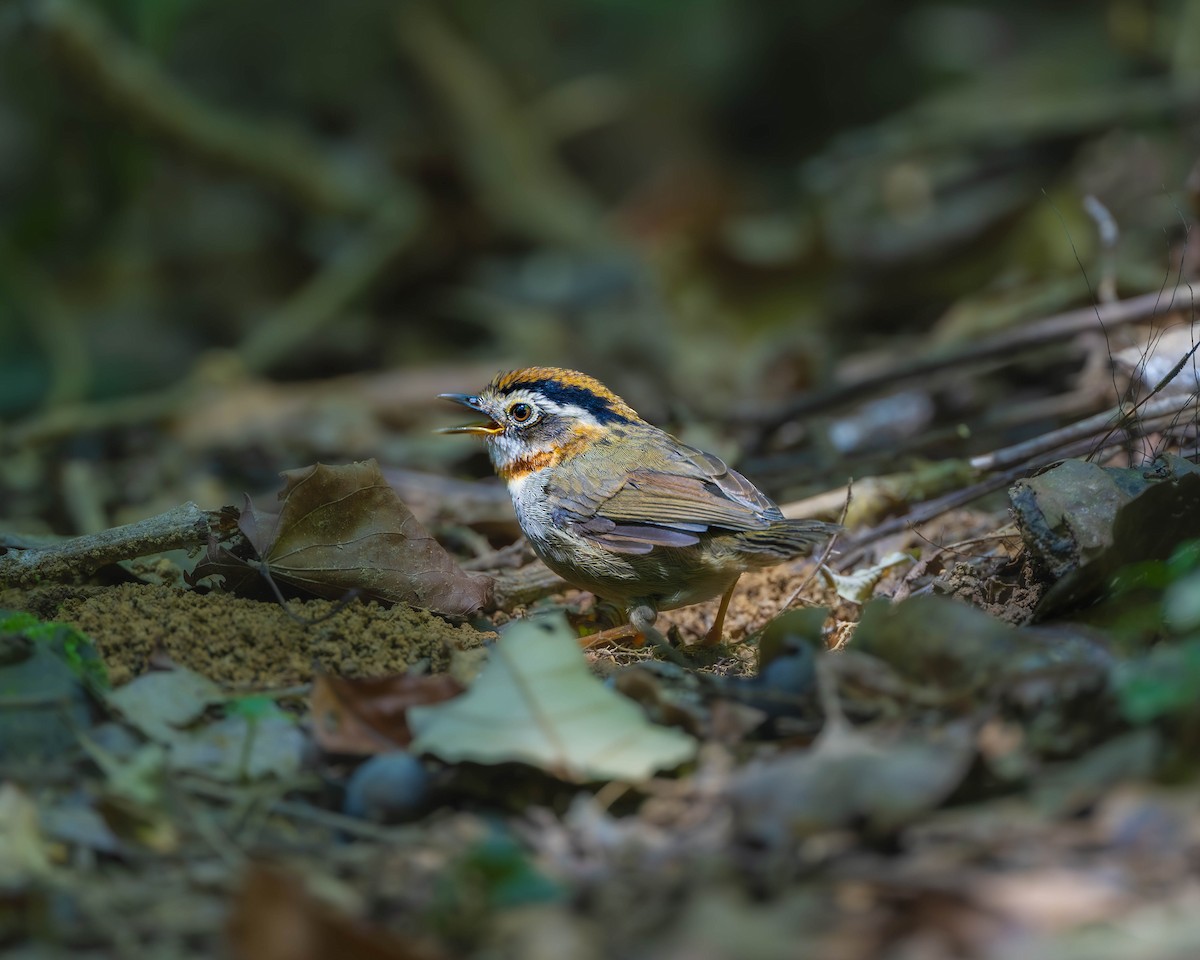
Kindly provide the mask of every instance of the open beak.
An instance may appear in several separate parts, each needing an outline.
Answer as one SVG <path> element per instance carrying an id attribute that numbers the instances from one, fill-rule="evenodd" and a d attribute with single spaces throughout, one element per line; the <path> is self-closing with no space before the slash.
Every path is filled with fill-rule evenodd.
<path id="1" fill-rule="evenodd" d="M 469 434 L 485 436 L 491 436 L 503 432 L 503 428 L 489 417 L 488 422 L 441 428 L 435 432 L 446 434 Z M 469 395 L 448 393 L 439 395 L 439 399 L 445 399 L 459 404 L 479 413 L 484 413 L 477 397 Z"/>

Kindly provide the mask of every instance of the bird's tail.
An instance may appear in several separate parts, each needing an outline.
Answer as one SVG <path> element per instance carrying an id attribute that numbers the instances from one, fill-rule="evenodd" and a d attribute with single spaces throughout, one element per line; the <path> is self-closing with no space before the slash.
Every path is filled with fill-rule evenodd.
<path id="1" fill-rule="evenodd" d="M 808 555 L 813 547 L 843 529 L 840 525 L 816 520 L 780 520 L 761 530 L 746 531 L 739 533 L 737 540 L 740 551 L 760 561 L 765 566 Z"/>

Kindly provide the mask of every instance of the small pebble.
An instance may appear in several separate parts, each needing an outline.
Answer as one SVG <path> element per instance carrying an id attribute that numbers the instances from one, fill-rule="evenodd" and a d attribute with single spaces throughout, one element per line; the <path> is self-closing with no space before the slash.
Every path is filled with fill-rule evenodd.
<path id="1" fill-rule="evenodd" d="M 343 805 L 344 814 L 380 823 L 396 823 L 414 819 L 422 815 L 428 807 L 430 792 L 430 776 L 422 762 L 404 750 L 373 756 L 356 769 L 347 783 Z"/>

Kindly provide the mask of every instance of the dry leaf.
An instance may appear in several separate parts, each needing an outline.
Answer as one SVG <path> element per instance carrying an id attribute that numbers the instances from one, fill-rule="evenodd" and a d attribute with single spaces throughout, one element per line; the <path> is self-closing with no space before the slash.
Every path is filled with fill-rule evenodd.
<path id="1" fill-rule="evenodd" d="M 321 673 L 314 678 L 311 696 L 312 728 L 315 741 L 325 752 L 358 755 L 376 754 L 406 747 L 413 739 L 406 716 L 408 709 L 413 706 L 440 702 L 460 694 L 464 689 L 456 680 L 445 674 L 418 676 L 404 675 L 376 678 L 348 679 Z"/>
<path id="2" fill-rule="evenodd" d="M 231 715 L 185 735 L 173 744 L 169 756 L 169 769 L 176 772 L 183 771 L 222 782 L 244 782 L 272 777 L 284 779 L 294 776 L 301 767 L 305 738 L 292 718 L 275 706 L 270 713 L 256 717 Z"/>
<path id="3" fill-rule="evenodd" d="M 14 892 L 48 876 L 50 866 L 39 824 L 37 804 L 24 792 L 11 782 L 0 783 L 0 893 L 7 891 Z"/>
<path id="4" fill-rule="evenodd" d="M 183 736 L 182 729 L 201 717 L 210 706 L 223 700 L 222 690 L 211 680 L 184 667 L 171 670 L 146 673 L 107 695 L 107 702 L 125 717 L 127 723 L 158 743 L 169 744 L 176 742 Z"/>
<path id="5" fill-rule="evenodd" d="M 936 806 L 958 786 L 974 758 L 973 727 L 963 720 L 936 730 L 893 737 L 854 730 L 841 720 L 829 722 L 810 749 L 786 754 L 749 765 L 736 777 L 732 797 L 740 835 L 771 845 L 830 829 L 862 823 L 874 831 L 887 832 Z"/>
<path id="6" fill-rule="evenodd" d="M 252 863 L 247 869 L 230 916 L 228 934 L 232 956 L 249 960 L 324 960 L 335 957 L 351 960 L 432 960 L 443 955 L 429 947 L 404 939 L 361 921 L 312 896 L 300 879 L 278 868 Z"/>
<path id="7" fill-rule="evenodd" d="M 490 598 L 492 582 L 487 576 L 466 574 L 416 519 L 383 478 L 374 459 L 340 466 L 318 465 L 282 473 L 287 483 L 279 496 L 283 506 L 277 514 L 254 506 L 248 498 L 239 526 L 276 579 L 327 597 L 338 598 L 353 590 L 383 601 L 404 602 L 452 615 L 466 615 L 482 607 Z"/>
<path id="8" fill-rule="evenodd" d="M 673 768 L 695 756 L 696 740 L 681 731 L 652 725 L 634 703 L 611 690 L 591 674 L 574 635 L 562 617 L 518 622 L 503 633 L 475 685 L 460 697 L 436 706 L 410 708 L 407 719 L 417 735 L 412 744 L 413 753 L 428 752 L 448 761 L 473 761 L 482 763 L 525 762 L 561 778 L 578 782 L 609 779 L 640 781 L 661 769 Z"/>
<path id="9" fill-rule="evenodd" d="M 901 564 L 913 562 L 913 557 L 900 552 L 892 552 L 872 566 L 858 569 L 844 575 L 838 574 L 824 567 L 820 569 L 822 576 L 833 586 L 840 597 L 853 603 L 862 604 L 871 598 L 877 584 L 890 569 Z"/>

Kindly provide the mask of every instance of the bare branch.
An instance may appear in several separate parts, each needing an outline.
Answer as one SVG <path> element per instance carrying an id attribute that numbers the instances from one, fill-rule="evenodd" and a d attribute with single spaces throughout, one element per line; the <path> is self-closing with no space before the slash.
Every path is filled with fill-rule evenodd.
<path id="1" fill-rule="evenodd" d="M 33 5 L 34 21 L 41 26 L 64 65 L 76 76 L 82 88 L 100 93 L 115 111 L 214 164 L 254 176 L 291 194 L 307 206 L 341 214 L 365 216 L 374 210 L 380 195 L 392 189 L 363 182 L 360 174 L 339 170 L 309 139 L 281 125 L 237 118 L 188 92 L 155 63 L 112 31 L 93 7 L 71 0 L 38 0 Z"/>
<path id="2" fill-rule="evenodd" d="M 28 585 L 42 581 L 63 581 L 87 575 L 102 567 L 119 561 L 180 548 L 202 546 L 220 523 L 220 514 L 203 510 L 194 503 L 188 502 L 156 516 L 89 535 L 69 539 L 50 546 L 27 549 L 8 548 L 0 551 L 0 586 Z"/>
<path id="3" fill-rule="evenodd" d="M 1144 432 L 1146 428 L 1164 418 L 1170 420 L 1195 407 L 1197 401 L 1192 396 L 1166 395 L 1143 403 L 1134 411 L 1129 408 L 1116 407 L 1015 445 L 986 454 L 970 458 L 969 463 L 974 470 L 985 472 L 1032 462 L 1039 456 L 1059 451 L 1069 444 L 1082 440 L 1088 440 L 1130 426 L 1136 426 Z"/>
<path id="4" fill-rule="evenodd" d="M 396 200 L 385 205 L 360 234 L 349 241 L 314 275 L 275 310 L 252 327 L 237 351 L 248 369 L 257 372 L 264 372 L 341 315 L 354 300 L 372 286 L 384 271 L 419 235 L 422 218 L 415 203 Z"/>
<path id="5" fill-rule="evenodd" d="M 396 38 L 403 53 L 418 70 L 451 123 L 461 146 L 458 156 L 475 187 L 479 201 L 498 222 L 537 241 L 592 246 L 605 241 L 600 207 L 586 189 L 558 160 L 546 135 L 534 125 L 509 91 L 503 79 L 466 40 L 446 25 L 435 4 L 409 2 L 398 5 Z"/>
<path id="6" fill-rule="evenodd" d="M 805 414 L 851 402 L 856 402 L 884 389 L 942 371 L 1003 357 L 1093 331 L 1162 316 L 1185 305 L 1190 308 L 1195 290 L 1188 283 L 1173 288 L 1149 293 L 1126 300 L 1068 311 L 967 343 L 959 343 L 857 378 L 807 393 L 782 409 L 745 417 L 746 422 L 759 422 L 772 429 Z"/>
<path id="7" fill-rule="evenodd" d="M 569 588 L 568 584 L 539 561 L 514 570 L 506 570 L 494 571 L 493 576 L 495 581 L 492 607 L 501 610 L 510 610 L 517 605 L 527 604 L 550 594 Z"/>

